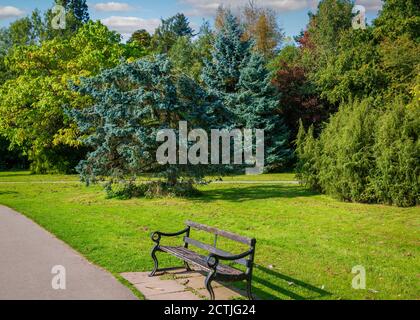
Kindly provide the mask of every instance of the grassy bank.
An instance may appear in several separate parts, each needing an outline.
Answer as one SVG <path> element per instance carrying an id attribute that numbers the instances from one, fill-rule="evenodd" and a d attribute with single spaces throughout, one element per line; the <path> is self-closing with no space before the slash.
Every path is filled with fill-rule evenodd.
<path id="1" fill-rule="evenodd" d="M 148 235 L 154 230 L 175 231 L 182 229 L 184 220 L 189 219 L 257 238 L 256 267 L 254 279 L 254 293 L 263 299 L 420 299 L 419 279 L 420 275 L 420 208 L 398 208 L 379 205 L 370 205 L 343 203 L 326 196 L 313 193 L 297 185 L 211 185 L 200 187 L 202 195 L 192 199 L 155 199 L 107 200 L 99 186 L 88 188 L 77 182 L 77 176 L 38 176 L 10 172 L 0 174 L 0 203 L 18 210 L 41 225 L 74 248 L 93 262 L 116 274 L 122 272 L 151 270 L 152 262 L 149 254 L 152 244 Z M 367 275 L 367 290 L 352 290 L 352 266 L 364 265 Z M 177 260 L 161 255 L 162 266 L 177 264 Z M 229 249 L 241 251 L 236 245 L 227 241 L 219 243 Z M 287 175 L 273 177 L 259 177 L 263 180 L 287 180 Z M 44 183 L 21 183 L 26 182 L 54 181 L 68 181 L 64 184 Z M 211 240 L 200 234 L 202 240 Z M 293 180 L 293 175 L 289 175 L 289 180 Z M 1 183 L 5 181 L 19 183 Z"/>

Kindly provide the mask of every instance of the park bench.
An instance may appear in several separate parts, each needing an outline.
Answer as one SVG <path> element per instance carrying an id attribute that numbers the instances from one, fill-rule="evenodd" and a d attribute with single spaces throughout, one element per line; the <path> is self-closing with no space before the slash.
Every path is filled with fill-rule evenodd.
<path id="1" fill-rule="evenodd" d="M 255 252 L 256 239 L 252 239 L 221 230 L 187 220 L 185 229 L 175 233 L 165 233 L 157 231 L 152 234 L 151 239 L 155 244 L 151 252 L 154 263 L 154 268 L 150 275 L 152 277 L 159 271 L 164 271 L 158 269 L 158 261 L 156 256 L 156 252 L 164 252 L 174 256 L 184 261 L 185 268 L 191 272 L 190 264 L 194 265 L 207 273 L 204 285 L 209 292 L 211 300 L 216 299 L 211 284 L 212 280 L 219 280 L 225 282 L 240 281 L 247 280 L 247 297 L 252 300 L 251 286 L 254 256 Z M 217 237 L 219 236 L 226 238 L 249 246 L 249 250 L 241 254 L 232 254 L 217 248 Z M 207 232 L 214 235 L 214 245 L 209 245 L 190 237 L 191 228 Z M 161 237 L 174 237 L 186 234 L 183 238 L 183 246 L 164 246 L 160 244 Z M 228 261 L 245 266 L 247 270 L 243 271 L 229 265 L 219 263 L 219 261 Z M 192 250 L 189 245 L 202 249 L 210 253 L 207 257 Z"/>

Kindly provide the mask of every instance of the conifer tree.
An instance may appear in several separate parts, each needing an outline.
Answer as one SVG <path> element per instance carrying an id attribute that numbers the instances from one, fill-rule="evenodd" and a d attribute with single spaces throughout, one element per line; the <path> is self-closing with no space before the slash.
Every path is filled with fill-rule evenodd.
<path id="1" fill-rule="evenodd" d="M 243 40 L 243 30 L 237 20 L 231 13 L 227 12 L 221 28 L 216 36 L 212 59 L 206 63 L 202 77 L 210 92 L 219 98 L 227 109 L 232 113 L 231 126 L 242 128 L 257 129 L 265 129 L 265 137 L 266 162 L 272 168 L 280 166 L 288 160 L 291 154 L 287 147 L 288 132 L 280 116 L 274 112 L 278 107 L 278 97 L 271 83 L 271 77 L 265 66 L 265 60 L 261 55 L 253 51 L 253 42 L 249 40 Z"/>
<path id="2" fill-rule="evenodd" d="M 112 69 L 104 71 L 96 77 L 83 79 L 80 85 L 73 87 L 76 91 L 93 98 L 96 103 L 90 107 L 82 110 L 70 110 L 69 112 L 75 119 L 81 131 L 88 136 L 85 143 L 93 149 L 86 159 L 80 162 L 78 169 L 83 180 L 88 183 L 97 181 L 97 177 L 110 177 L 116 181 L 123 181 L 128 177 L 134 177 L 140 173 L 150 172 L 157 176 L 166 178 L 166 186 L 173 188 L 185 182 L 190 185 L 202 179 L 212 168 L 204 163 L 198 165 L 175 163 L 159 164 L 156 156 L 157 150 L 162 143 L 157 141 L 157 133 L 163 129 L 172 129 L 179 135 L 179 121 L 188 121 L 189 129 L 198 128 L 207 129 L 213 126 L 217 120 L 215 109 L 216 105 L 208 101 L 206 92 L 189 77 L 173 75 L 171 64 L 165 56 L 157 56 L 152 60 L 141 59 L 131 63 L 124 63 Z"/>
<path id="3" fill-rule="evenodd" d="M 209 90 L 221 97 L 226 94 L 237 92 L 237 86 L 240 76 L 240 72 L 243 66 L 250 57 L 252 41 L 241 41 L 244 33 L 236 18 L 228 11 L 224 18 L 224 22 L 221 29 L 217 34 L 214 45 L 214 49 L 212 53 L 212 59 L 205 64 L 202 77 Z"/>
<path id="4" fill-rule="evenodd" d="M 155 31 L 154 35 L 152 39 L 152 45 L 157 53 L 168 53 L 179 37 L 185 37 L 190 38 L 194 35 L 193 30 L 190 25 L 188 20 L 183 13 L 179 13 L 167 19 L 161 19 L 161 24 Z"/>
<path id="5" fill-rule="evenodd" d="M 89 18 L 88 6 L 86 2 L 86 0 L 56 0 L 57 4 L 61 4 L 65 7 L 66 11 L 70 11 L 79 22 L 85 23 L 89 21 L 90 17 Z"/>
<path id="6" fill-rule="evenodd" d="M 277 168 L 281 168 L 291 158 L 291 152 L 287 146 L 288 145 L 289 131 L 280 115 L 276 113 L 279 98 L 274 87 L 272 86 L 270 74 L 266 68 L 264 59 L 261 54 L 254 52 L 245 66 L 241 71 L 235 102 L 234 110 L 240 126 L 248 128 L 262 129 L 265 131 L 266 163 L 270 165 L 272 169 Z"/>

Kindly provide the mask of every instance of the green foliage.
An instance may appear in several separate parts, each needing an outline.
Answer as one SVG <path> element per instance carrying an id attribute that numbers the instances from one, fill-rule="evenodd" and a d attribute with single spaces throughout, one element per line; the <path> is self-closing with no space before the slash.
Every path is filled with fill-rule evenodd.
<path id="1" fill-rule="evenodd" d="M 311 61 L 321 68 L 325 63 L 325 59 L 331 54 L 337 52 L 337 46 L 343 33 L 351 29 L 353 1 L 351 0 L 322 0 L 318 5 L 318 11 L 314 14 L 310 14 L 310 20 L 308 28 L 312 43 L 315 45 L 315 50 L 311 52 L 316 55 L 317 59 Z"/>
<path id="2" fill-rule="evenodd" d="M 0 41 L 5 45 L 2 50 L 9 49 L 14 46 L 19 46 L 36 44 L 40 42 L 44 39 L 45 35 L 45 26 L 40 13 L 36 8 L 31 15 L 23 18 L 18 19 L 14 21 L 10 24 L 8 28 L 4 28 L 0 36 Z"/>
<path id="3" fill-rule="evenodd" d="M 291 153 L 287 146 L 288 138 L 288 131 L 284 124 L 282 119 L 276 112 L 278 105 L 278 98 L 275 90 L 271 83 L 271 75 L 265 66 L 266 62 L 262 56 L 253 50 L 253 41 L 243 41 L 243 31 L 237 19 L 228 11 L 225 15 L 223 24 L 216 37 L 211 61 L 207 61 L 203 71 L 202 78 L 209 91 L 221 100 L 225 106 L 232 114 L 229 125 L 238 128 L 261 129 L 265 130 L 266 161 L 270 169 L 281 168 L 290 159 Z"/>
<path id="4" fill-rule="evenodd" d="M 85 143 L 94 150 L 89 153 L 87 159 L 80 162 L 78 170 L 86 183 L 94 183 L 105 177 L 110 177 L 112 181 L 125 181 L 142 173 L 152 172 L 156 176 L 165 178 L 169 185 L 176 186 L 182 178 L 191 183 L 200 181 L 213 169 L 206 165 L 158 164 L 156 157 L 157 150 L 161 143 L 156 141 L 157 133 L 163 129 L 171 129 L 178 133 L 179 121 L 188 121 L 189 125 L 205 130 L 218 124 L 216 115 L 221 111 L 219 106 L 210 101 L 205 91 L 191 79 L 183 75 L 173 75 L 171 64 L 166 57 L 158 55 L 152 59 L 140 59 L 132 63 L 123 63 L 114 68 L 101 72 L 98 76 L 84 79 L 74 86 L 74 90 L 93 99 L 94 103 L 82 110 L 73 109 L 69 112 L 75 119 L 80 129 L 86 136 Z"/>
<path id="5" fill-rule="evenodd" d="M 418 101 L 411 106 L 406 106 L 402 103 L 397 101 L 396 103 L 390 106 L 382 116 L 379 122 L 375 136 L 375 143 L 373 149 L 376 165 L 375 172 L 375 176 L 373 180 L 374 188 L 380 201 L 386 203 L 404 207 L 420 203 L 420 141 L 419 137 L 420 131 L 420 106 Z"/>
<path id="6" fill-rule="evenodd" d="M 210 60 L 211 56 L 212 45 L 214 40 L 214 35 L 210 30 L 208 24 L 205 23 L 201 28 L 198 38 L 194 40 L 187 36 L 178 37 L 176 41 L 169 51 L 168 56 L 174 67 L 175 71 L 185 73 L 199 82 L 201 81 L 200 77 L 206 60 Z"/>
<path id="7" fill-rule="evenodd" d="M 197 80 L 198 80 L 202 70 L 203 62 L 202 58 L 199 54 L 196 47 L 196 43 L 187 37 L 179 37 L 174 44 L 170 50 L 168 56 L 172 63 L 175 69 L 179 72 L 184 73 L 188 75 Z"/>
<path id="8" fill-rule="evenodd" d="M 113 199 L 128 200 L 126 199 L 145 197 L 143 198 L 176 197 L 190 197 L 197 196 L 201 193 L 196 189 L 191 181 L 179 182 L 175 185 L 162 181 L 152 181 L 148 183 L 137 183 L 133 182 L 123 183 L 108 183 L 105 187 L 106 194 L 108 199 Z"/>
<path id="9" fill-rule="evenodd" d="M 288 146 L 289 130 L 285 125 L 282 118 L 275 112 L 278 110 L 278 97 L 275 89 L 271 83 L 271 75 L 266 68 L 264 59 L 259 53 L 253 53 L 241 71 L 236 95 L 228 98 L 232 100 L 227 104 L 236 116 L 236 125 L 242 128 L 246 128 L 261 129 L 265 131 L 265 149 L 266 156 L 265 160 L 268 165 L 269 170 L 281 169 L 287 164 L 291 157 L 291 152 Z"/>
<path id="10" fill-rule="evenodd" d="M 88 22 L 90 18 L 89 19 L 88 7 L 86 3 L 86 0 L 56 0 L 56 3 L 59 4 L 63 5 L 66 10 L 67 11 L 72 12 L 72 13 L 77 20 L 83 23 L 87 23 Z"/>
<path id="11" fill-rule="evenodd" d="M 420 59 L 420 45 L 410 40 L 406 34 L 394 40 L 387 38 L 378 43 L 374 36 L 375 28 L 369 28 L 365 30 L 351 30 L 343 35 L 338 46 L 338 54 L 329 58 L 326 67 L 317 71 L 313 78 L 321 93 L 321 97 L 325 98 L 331 103 L 337 103 L 354 99 L 362 99 L 373 96 L 383 97 L 385 101 L 402 94 L 408 99 L 415 77 L 419 73 Z"/>
<path id="12" fill-rule="evenodd" d="M 408 35 L 403 35 L 398 38 L 393 40 L 388 38 L 381 42 L 378 49 L 381 59 L 381 69 L 388 85 L 387 89 L 384 93 L 386 99 L 392 99 L 393 96 L 402 95 L 408 99 L 410 96 L 410 91 L 415 84 L 416 78 L 420 72 L 420 42 L 415 42 L 410 39 Z"/>
<path id="13" fill-rule="evenodd" d="M 52 37 L 68 37 L 70 36 L 86 23 L 88 22 L 90 18 L 89 16 L 88 7 L 85 0 L 55 0 L 55 3 L 64 7 L 66 14 L 66 25 L 65 29 L 56 30 L 52 28 L 51 21 L 55 14 L 51 10 L 51 9 L 46 12 L 45 19 L 45 25 L 49 40 Z"/>
<path id="14" fill-rule="evenodd" d="M 161 19 L 161 25 L 156 29 L 152 39 L 152 46 L 155 52 L 167 54 L 179 37 L 186 37 L 191 38 L 193 35 L 193 31 L 190 25 L 188 20 L 183 13 L 177 13 L 177 14 L 167 19 Z"/>
<path id="15" fill-rule="evenodd" d="M 297 138 L 298 169 L 302 180 L 315 189 L 348 201 L 377 202 L 408 206 L 418 202 L 418 109 L 418 75 L 420 71 L 420 4 L 414 0 L 386 0 L 378 18 L 365 30 L 353 30 L 351 26 L 353 0 L 321 0 L 315 14 L 311 14 L 307 29 L 297 39 L 298 45 L 286 45 L 269 64 L 265 59 L 276 53 L 281 34 L 273 11 L 256 7 L 252 2 L 243 10 L 242 24 L 229 11 L 221 7 L 216 18 L 217 35 L 205 22 L 196 38 L 186 16 L 180 13 L 163 21 L 152 37 L 146 30 L 137 30 L 126 44 L 121 44 L 120 36 L 99 23 L 90 21 L 86 0 L 55 0 L 66 8 L 66 30 L 54 30 L 50 23 L 54 15 L 50 9 L 43 15 L 37 10 L 0 30 L 0 133 L 4 138 L 0 143 L 3 151 L 10 147 L 31 160 L 32 171 L 43 172 L 51 170 L 68 172 L 87 150 L 81 141 L 79 128 L 63 110 L 70 109 L 79 114 L 79 125 L 93 151 L 80 169 L 88 181 L 102 175 L 120 179 L 143 172 L 155 171 L 168 179 L 168 186 L 176 185 L 180 176 L 200 180 L 208 169 L 170 166 L 157 168 L 149 163 L 149 155 L 154 153 L 156 145 L 150 138 L 160 128 L 175 128 L 179 120 L 191 120 L 194 126 L 204 128 L 219 127 L 260 128 L 266 131 L 266 159 L 271 169 L 284 166 L 290 158 L 290 142 Z M 152 52 L 167 53 L 169 60 L 162 58 L 136 61 Z M 85 108 L 91 111 L 98 98 L 101 108 L 88 117 Z M 326 125 L 321 124 L 329 115 L 337 111 Z M 104 119 L 113 125 L 112 130 L 104 124 L 98 125 Z M 120 107 L 129 103 L 134 109 L 126 110 Z M 69 90 L 68 82 L 73 83 L 77 90 Z M 416 100 L 412 103 L 413 87 Z M 132 98 L 132 91 L 140 93 Z M 165 193 L 165 186 L 157 188 Z M 118 130 L 123 121 L 126 126 Z M 120 133 L 127 134 L 126 141 Z"/>
<path id="16" fill-rule="evenodd" d="M 225 20 L 221 29 L 216 36 L 212 53 L 212 59 L 206 62 L 202 77 L 204 82 L 211 91 L 222 98 L 228 94 L 237 92 L 237 86 L 239 82 L 241 71 L 251 54 L 252 41 L 242 41 L 243 31 L 237 19 L 229 11 L 224 18 Z"/>
<path id="17" fill-rule="evenodd" d="M 319 151 L 318 141 L 314 137 L 314 128 L 312 125 L 308 130 L 308 132 L 306 132 L 304 127 L 302 121 L 300 121 L 299 126 L 299 131 L 297 135 L 296 144 L 296 149 L 295 151 L 298 158 L 296 166 L 296 176 L 298 180 L 302 182 L 307 186 L 318 192 L 322 192 L 322 188 L 318 182 L 318 177 L 319 171 L 318 160 L 320 155 Z"/>
<path id="18" fill-rule="evenodd" d="M 398 100 L 390 104 L 382 111 L 374 105 L 371 98 L 360 102 L 355 102 L 341 106 L 339 112 L 332 117 L 318 139 L 314 140 L 311 130 L 306 134 L 301 131 L 299 135 L 297 151 L 300 160 L 298 167 L 300 180 L 313 188 L 334 196 L 342 200 L 372 203 L 378 202 L 400 206 L 410 206 L 418 204 L 420 200 L 419 165 L 420 161 L 419 122 L 419 104 L 412 108 L 402 105 Z"/>
<path id="19" fill-rule="evenodd" d="M 74 156 L 84 154 L 78 139 L 78 130 L 63 112 L 64 106 L 73 106 L 81 109 L 89 101 L 68 89 L 68 80 L 78 81 L 79 76 L 92 76 L 104 68 L 109 68 L 118 64 L 125 53 L 124 46 L 120 44 L 120 36 L 109 30 L 99 22 L 88 22 L 74 36 L 68 39 L 54 39 L 45 41 L 40 45 L 36 45 L 15 47 L 6 57 L 6 65 L 10 78 L 0 88 L 0 110 L 2 114 L 0 121 L 0 132 L 8 138 L 14 148 L 19 148 L 22 152 L 27 154 L 32 162 L 32 170 L 39 172 L 44 172 L 50 169 L 62 171 L 71 170 L 74 165 Z"/>
<path id="20" fill-rule="evenodd" d="M 270 60 L 267 66 L 269 70 L 274 72 L 283 67 L 285 63 L 293 64 L 297 63 L 300 55 L 300 51 L 298 47 L 293 44 L 287 44 L 280 50 L 277 56 Z"/>
<path id="21" fill-rule="evenodd" d="M 22 156 L 17 150 L 9 150 L 9 148 L 10 142 L 6 139 L 5 138 L 0 136 L 0 170 L 21 169 L 27 169 L 27 161 L 26 157 Z"/>
<path id="22" fill-rule="evenodd" d="M 332 116 L 317 140 L 314 136 L 311 128 L 306 135 L 302 127 L 299 133 L 297 142 L 298 168 L 300 179 L 313 188 L 347 201 L 376 202 L 404 206 L 411 206 L 419 203 L 419 113 L 418 95 L 410 105 L 413 94 L 418 94 L 418 75 L 420 68 L 418 35 L 419 3 L 412 1 L 389 0 L 385 2 L 383 9 L 373 26 L 363 30 L 353 30 L 346 27 L 343 19 L 343 29 L 337 25 L 331 29 L 326 25 L 322 26 L 320 16 L 324 15 L 332 19 L 331 13 L 341 1 L 330 0 L 320 3 L 319 11 L 311 21 L 309 32 L 309 41 L 305 41 L 306 46 L 315 50 L 306 50 L 308 56 L 322 57 L 322 64 L 310 69 L 310 79 L 316 85 L 320 96 L 335 105 L 342 103 L 338 113 Z M 335 35 L 330 35 L 337 28 Z"/>
<path id="23" fill-rule="evenodd" d="M 419 43 L 420 39 L 420 3 L 416 0 L 384 0 L 383 7 L 379 16 L 374 22 L 375 27 L 375 35 L 379 38 L 389 38 L 394 40 L 403 35 L 407 35 L 410 39 Z"/>
<path id="24" fill-rule="evenodd" d="M 151 44 L 151 40 L 152 38 L 150 34 L 144 29 L 140 29 L 142 30 L 138 30 L 133 33 L 128 41 L 128 43 L 134 43 L 138 45 L 139 47 L 144 48 L 149 48 Z"/>
<path id="25" fill-rule="evenodd" d="M 377 45 L 372 34 L 372 28 L 364 30 L 350 30 L 343 34 L 337 46 L 338 53 L 334 55 L 330 55 L 324 68 L 319 69 L 310 76 L 316 84 L 321 97 L 334 104 L 355 99 L 363 99 L 373 95 L 377 96 L 386 89 L 386 78 L 380 63 L 380 56 Z"/>

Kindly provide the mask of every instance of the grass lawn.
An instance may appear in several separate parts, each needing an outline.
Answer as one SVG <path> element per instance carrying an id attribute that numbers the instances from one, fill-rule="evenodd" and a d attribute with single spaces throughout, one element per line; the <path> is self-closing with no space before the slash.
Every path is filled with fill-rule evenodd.
<path id="1" fill-rule="evenodd" d="M 152 261 L 149 255 L 152 244 L 149 235 L 153 230 L 176 231 L 183 229 L 183 222 L 188 219 L 257 238 L 256 266 L 253 283 L 255 295 L 267 299 L 420 299 L 420 208 L 398 208 L 379 205 L 370 205 L 343 203 L 326 196 L 313 193 L 297 185 L 265 185 L 214 184 L 200 187 L 202 195 L 192 199 L 153 199 L 107 200 L 99 186 L 87 187 L 77 182 L 77 176 L 36 176 L 23 172 L 0 173 L 0 203 L 20 211 L 66 242 L 94 263 L 116 274 L 123 272 L 152 270 Z M 366 268 L 367 290 L 354 290 L 351 285 L 354 275 L 350 272 L 355 265 L 362 265 Z M 293 180 L 293 174 L 257 177 L 262 180 Z M 160 255 L 161 267 L 181 264 L 171 257 Z M 241 251 L 237 245 L 220 239 L 220 245 L 235 251 Z M 45 183 L 26 183 L 41 181 L 69 181 L 63 184 Z M 201 233 L 196 234 L 204 240 L 211 240 Z M 233 179 L 251 180 L 248 176 Z"/>
<path id="2" fill-rule="evenodd" d="M 0 173 L 0 181 L 9 182 L 38 182 L 61 181 L 79 181 L 79 175 L 56 175 L 52 174 L 42 175 L 31 174 L 27 171 L 5 171 Z M 235 175 L 223 177 L 223 181 L 296 181 L 295 174 L 291 173 L 279 173 L 275 174 L 267 174 L 251 176 L 243 175 Z M 144 175 L 138 179 L 141 180 L 145 180 L 154 179 L 146 175 Z M 218 177 L 210 177 L 207 179 L 218 179 Z"/>

